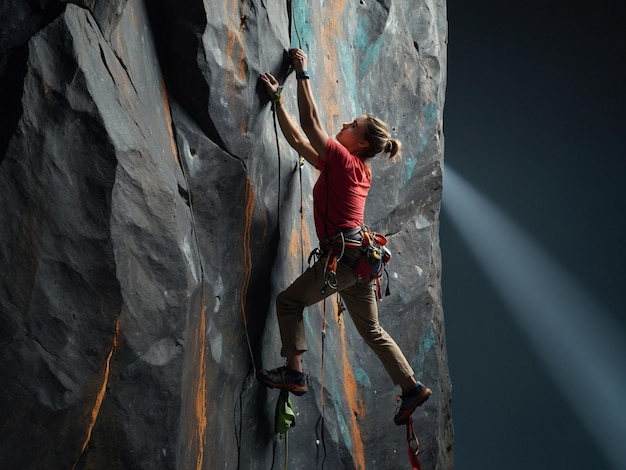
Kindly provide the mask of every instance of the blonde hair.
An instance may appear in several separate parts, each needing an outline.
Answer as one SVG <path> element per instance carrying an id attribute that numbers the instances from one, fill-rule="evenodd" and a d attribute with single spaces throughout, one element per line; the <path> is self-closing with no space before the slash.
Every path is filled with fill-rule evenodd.
<path id="1" fill-rule="evenodd" d="M 363 137 L 369 144 L 365 157 L 367 158 L 371 158 L 381 152 L 389 155 L 389 159 L 394 159 L 395 157 L 400 155 L 401 143 L 398 139 L 392 138 L 386 123 L 374 115 L 367 114 L 367 126 L 364 137 Z"/>

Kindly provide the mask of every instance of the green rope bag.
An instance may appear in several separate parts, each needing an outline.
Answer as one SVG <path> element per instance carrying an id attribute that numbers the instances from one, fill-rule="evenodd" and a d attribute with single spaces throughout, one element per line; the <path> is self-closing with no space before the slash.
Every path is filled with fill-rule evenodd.
<path id="1" fill-rule="evenodd" d="M 286 434 L 291 428 L 295 426 L 295 414 L 293 410 L 288 390 L 283 389 L 280 392 L 276 408 L 275 421 L 275 432 L 281 434 Z"/>

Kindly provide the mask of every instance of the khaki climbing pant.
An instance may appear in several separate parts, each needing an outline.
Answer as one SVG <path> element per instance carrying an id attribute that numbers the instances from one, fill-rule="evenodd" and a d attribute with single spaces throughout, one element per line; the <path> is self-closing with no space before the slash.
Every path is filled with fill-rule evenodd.
<path id="1" fill-rule="evenodd" d="M 324 284 L 324 269 L 326 260 L 322 257 L 313 266 L 309 268 L 286 289 L 276 297 L 277 314 L 282 343 L 281 355 L 285 357 L 289 354 L 305 352 L 308 348 L 305 333 L 303 314 L 304 308 L 313 305 L 338 291 L 352 319 L 357 330 L 370 348 L 376 353 L 395 385 L 414 375 L 413 370 L 395 341 L 391 337 L 379 324 L 377 304 L 373 280 L 358 280 L 354 269 L 339 261 L 337 268 L 337 290 L 327 286 L 325 293 L 321 294 Z"/>

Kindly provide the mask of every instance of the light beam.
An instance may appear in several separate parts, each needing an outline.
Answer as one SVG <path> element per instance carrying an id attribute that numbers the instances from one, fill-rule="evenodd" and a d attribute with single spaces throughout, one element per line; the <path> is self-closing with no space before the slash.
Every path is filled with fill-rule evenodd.
<path id="1" fill-rule="evenodd" d="M 611 318 L 569 274 L 561 268 L 507 216 L 454 171 L 446 166 L 444 174 L 443 208 L 466 243 L 495 289 L 509 308 L 514 318 L 526 335 L 573 411 L 587 427 L 608 460 L 615 469 L 623 469 L 626 463 L 626 341 L 623 333 Z"/>

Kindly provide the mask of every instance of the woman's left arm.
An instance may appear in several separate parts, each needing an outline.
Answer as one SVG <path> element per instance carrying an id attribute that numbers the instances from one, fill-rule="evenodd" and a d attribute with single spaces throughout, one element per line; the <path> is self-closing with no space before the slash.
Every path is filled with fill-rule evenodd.
<path id="1" fill-rule="evenodd" d="M 269 94 L 273 99 L 277 117 L 282 133 L 290 145 L 292 147 L 312 165 L 317 169 L 318 161 L 318 154 L 312 146 L 305 136 L 303 136 L 290 116 L 282 104 L 282 99 L 280 96 L 280 88 L 277 80 L 271 73 L 264 73 L 259 76 L 264 83 Z"/>

